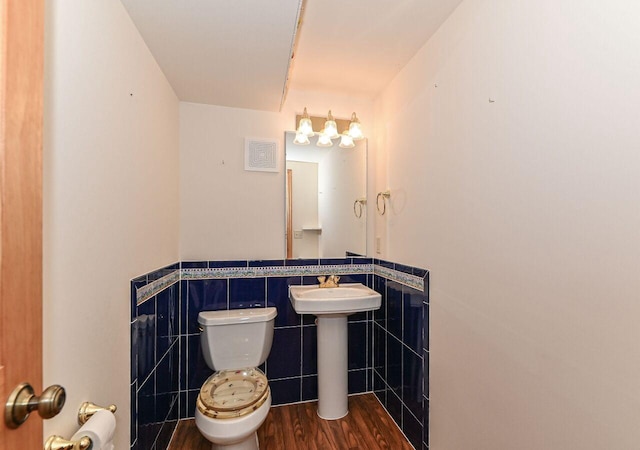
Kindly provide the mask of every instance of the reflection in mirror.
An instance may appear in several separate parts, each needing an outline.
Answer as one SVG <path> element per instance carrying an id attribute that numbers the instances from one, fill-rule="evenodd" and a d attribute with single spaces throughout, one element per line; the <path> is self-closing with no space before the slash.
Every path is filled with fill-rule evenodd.
<path id="1" fill-rule="evenodd" d="M 287 132 L 285 136 L 286 166 L 286 226 L 287 258 L 315 258 L 344 257 L 347 252 L 366 256 L 366 219 L 367 215 L 366 194 L 367 139 L 356 141 L 354 148 L 339 148 L 340 139 L 332 140 L 333 145 L 329 147 L 320 147 L 316 145 L 318 136 L 311 137 L 309 145 L 294 145 L 295 132 Z"/>

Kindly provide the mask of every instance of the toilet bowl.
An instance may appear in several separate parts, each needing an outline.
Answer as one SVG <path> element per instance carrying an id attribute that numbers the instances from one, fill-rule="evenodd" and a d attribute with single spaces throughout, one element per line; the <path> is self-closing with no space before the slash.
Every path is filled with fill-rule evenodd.
<path id="1" fill-rule="evenodd" d="M 255 450 L 259 448 L 257 436 L 257 430 L 265 420 L 269 411 L 271 404 L 271 396 L 268 392 L 265 402 L 259 406 L 249 414 L 234 418 L 211 418 L 197 408 L 195 414 L 196 425 L 202 435 L 212 443 L 212 450 Z"/>
<path id="2" fill-rule="evenodd" d="M 271 404 L 271 394 L 266 376 L 256 367 L 266 360 L 270 352 L 273 336 L 273 326 L 276 315 L 276 308 L 257 308 L 223 311 L 201 312 L 197 318 L 202 330 L 201 343 L 204 358 L 208 366 L 215 371 L 202 386 L 197 399 L 195 415 L 196 425 L 203 436 L 212 443 L 212 450 L 257 450 L 259 446 L 257 435 L 257 431 L 266 418 Z"/>

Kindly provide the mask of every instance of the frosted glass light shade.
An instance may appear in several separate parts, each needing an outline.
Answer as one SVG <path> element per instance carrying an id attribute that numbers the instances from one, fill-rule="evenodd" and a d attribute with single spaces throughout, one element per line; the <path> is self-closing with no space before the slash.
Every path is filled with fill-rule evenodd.
<path id="1" fill-rule="evenodd" d="M 331 147 L 333 144 L 330 138 L 325 134 L 324 133 L 320 133 L 318 137 L 317 147 Z"/>
<path id="2" fill-rule="evenodd" d="M 360 122 L 356 115 L 355 111 L 352 115 L 351 120 L 349 127 L 349 134 L 353 139 L 354 140 L 359 140 L 364 138 L 363 132 L 362 131 Z"/>
<path id="3" fill-rule="evenodd" d="M 293 141 L 294 144 L 301 145 L 308 145 L 310 142 L 308 136 L 305 134 L 297 131 L 295 139 Z"/>
<path id="4" fill-rule="evenodd" d="M 299 126 L 297 131 L 299 134 L 303 134 L 307 137 L 310 137 L 314 135 L 314 134 L 311 121 L 309 118 L 302 118 L 301 117 Z"/>
<path id="5" fill-rule="evenodd" d="M 308 137 L 313 137 L 314 133 L 311 120 L 309 116 L 305 106 L 303 114 L 299 122 L 297 133 L 299 134 L 303 134 Z"/>
<path id="6" fill-rule="evenodd" d="M 327 119 L 324 126 L 323 134 L 327 136 L 328 136 L 329 139 L 334 139 L 338 137 L 339 137 L 339 135 L 337 129 L 337 125 L 332 115 L 330 110 L 329 110 Z"/>
<path id="7" fill-rule="evenodd" d="M 341 141 L 340 142 L 339 147 L 344 148 L 354 148 L 355 144 L 352 137 L 346 132 L 339 137 L 341 137 Z"/>

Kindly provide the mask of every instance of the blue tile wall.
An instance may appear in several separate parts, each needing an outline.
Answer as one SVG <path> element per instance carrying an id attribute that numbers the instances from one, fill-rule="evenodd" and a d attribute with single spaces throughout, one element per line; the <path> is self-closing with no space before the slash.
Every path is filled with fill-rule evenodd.
<path id="1" fill-rule="evenodd" d="M 302 318 L 293 308 L 290 302 L 283 302 L 282 299 L 288 297 L 288 289 L 290 285 L 302 285 L 302 276 L 295 276 L 293 277 L 271 277 L 267 278 L 266 295 L 268 307 L 277 307 L 278 314 L 275 320 L 275 327 L 279 328 L 284 327 L 299 327 L 302 323 Z"/>
<path id="2" fill-rule="evenodd" d="M 185 337 L 188 341 L 184 365 L 186 376 L 181 388 L 195 399 L 202 384 L 211 371 L 206 365 L 200 351 L 197 324 L 198 313 L 204 310 L 250 308 L 270 306 L 277 308 L 278 312 L 275 322 L 274 338 L 271 351 L 264 368 L 269 381 L 274 405 L 317 399 L 317 358 L 315 317 L 310 315 L 301 316 L 292 309 L 288 296 L 289 285 L 317 284 L 316 274 L 306 268 L 314 267 L 321 271 L 323 266 L 345 266 L 372 265 L 372 258 L 340 258 L 336 259 L 238 261 L 234 262 L 208 262 L 208 268 L 302 267 L 309 275 L 249 277 L 245 278 L 189 279 L 183 282 L 183 295 L 187 295 L 189 302 L 185 313 L 188 319 Z M 366 364 L 372 359 L 368 354 L 368 324 L 373 319 L 366 314 L 350 316 L 349 331 L 355 343 L 349 351 L 350 393 L 368 392 L 371 377 L 366 370 L 372 366 Z M 371 287 L 373 275 L 366 273 L 347 273 L 341 272 L 341 282 L 360 282 Z M 226 295 L 229 301 L 223 308 L 223 302 L 204 301 L 196 302 L 191 299 L 201 297 L 222 299 Z M 186 413 L 188 417 L 194 417 L 195 403 L 189 402 Z M 189 262 L 189 268 L 204 266 L 195 262 Z M 224 282 L 229 284 L 225 289 Z M 214 286 L 210 283 L 219 282 Z"/>
<path id="3" fill-rule="evenodd" d="M 166 448 L 179 418 L 180 366 L 180 334 L 181 300 L 179 283 L 163 282 L 179 271 L 179 264 L 172 264 L 131 281 L 132 298 L 131 335 L 131 449 L 161 449 Z M 161 289 L 143 301 L 138 301 L 137 290 L 143 288 L 152 282 L 161 282 Z"/>
<path id="4" fill-rule="evenodd" d="M 411 443 L 417 449 L 428 449 L 429 362 L 428 340 L 429 332 L 429 320 L 428 271 L 382 260 L 374 260 L 374 265 L 425 279 L 423 292 L 397 281 L 374 275 L 373 288 L 382 295 L 382 307 L 374 313 L 372 337 L 373 341 L 373 385 L 372 390 Z"/>
<path id="5" fill-rule="evenodd" d="M 266 277 L 259 278 L 238 278 L 229 280 L 229 309 L 257 308 L 266 306 Z M 197 284 L 197 281 L 192 281 L 191 284 Z"/>
<path id="6" fill-rule="evenodd" d="M 178 420 L 193 417 L 197 395 L 202 384 L 211 373 L 201 354 L 197 318 L 200 311 L 273 306 L 278 310 L 271 353 L 262 368 L 269 379 L 274 405 L 317 400 L 317 350 L 315 317 L 309 315 L 299 316 L 291 307 L 288 295 L 289 285 L 316 284 L 316 274 L 340 269 L 341 282 L 360 282 L 382 293 L 382 308 L 377 311 L 349 316 L 348 393 L 374 392 L 415 448 L 428 448 L 428 271 L 371 258 L 349 256 L 335 259 L 231 261 L 190 261 L 172 265 L 131 280 L 132 303 L 131 328 L 131 448 L 138 450 L 165 450 Z M 424 279 L 424 292 L 414 288 L 421 284 Z"/>

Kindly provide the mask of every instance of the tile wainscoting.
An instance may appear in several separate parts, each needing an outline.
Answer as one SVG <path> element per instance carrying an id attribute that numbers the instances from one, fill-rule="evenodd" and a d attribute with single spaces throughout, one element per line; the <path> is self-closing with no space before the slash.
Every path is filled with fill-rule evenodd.
<path id="1" fill-rule="evenodd" d="M 179 264 L 175 264 L 134 279 L 131 284 L 131 447 L 138 449 L 166 449 L 178 420 L 180 336 L 179 331 L 180 311 Z"/>
<path id="2" fill-rule="evenodd" d="M 349 393 L 375 392 L 383 405 L 416 448 L 427 448 L 428 438 L 428 271 L 370 258 L 348 257 L 337 259 L 229 261 L 181 262 L 131 280 L 131 448 L 138 450 L 165 450 L 178 419 L 193 417 L 196 397 L 202 384 L 211 373 L 201 354 L 197 318 L 199 311 L 275 306 L 278 311 L 271 354 L 262 368 L 269 380 L 274 405 L 317 400 L 316 331 L 315 316 L 295 314 L 288 299 L 289 285 L 317 284 L 317 275 L 339 274 L 343 283 L 359 282 L 381 292 L 383 301 L 380 311 L 356 314 L 349 317 Z"/>
<path id="3" fill-rule="evenodd" d="M 382 295 L 382 307 L 374 313 L 373 329 L 374 367 L 373 390 L 380 401 L 416 449 L 428 449 L 429 417 L 428 413 L 429 399 L 428 379 L 429 367 L 429 304 L 428 287 L 429 279 L 426 271 L 383 261 L 379 261 L 375 268 L 374 289 Z M 417 274 L 423 277 L 423 289 L 415 282 L 407 283 L 390 274 L 391 270 L 405 274 Z"/>

